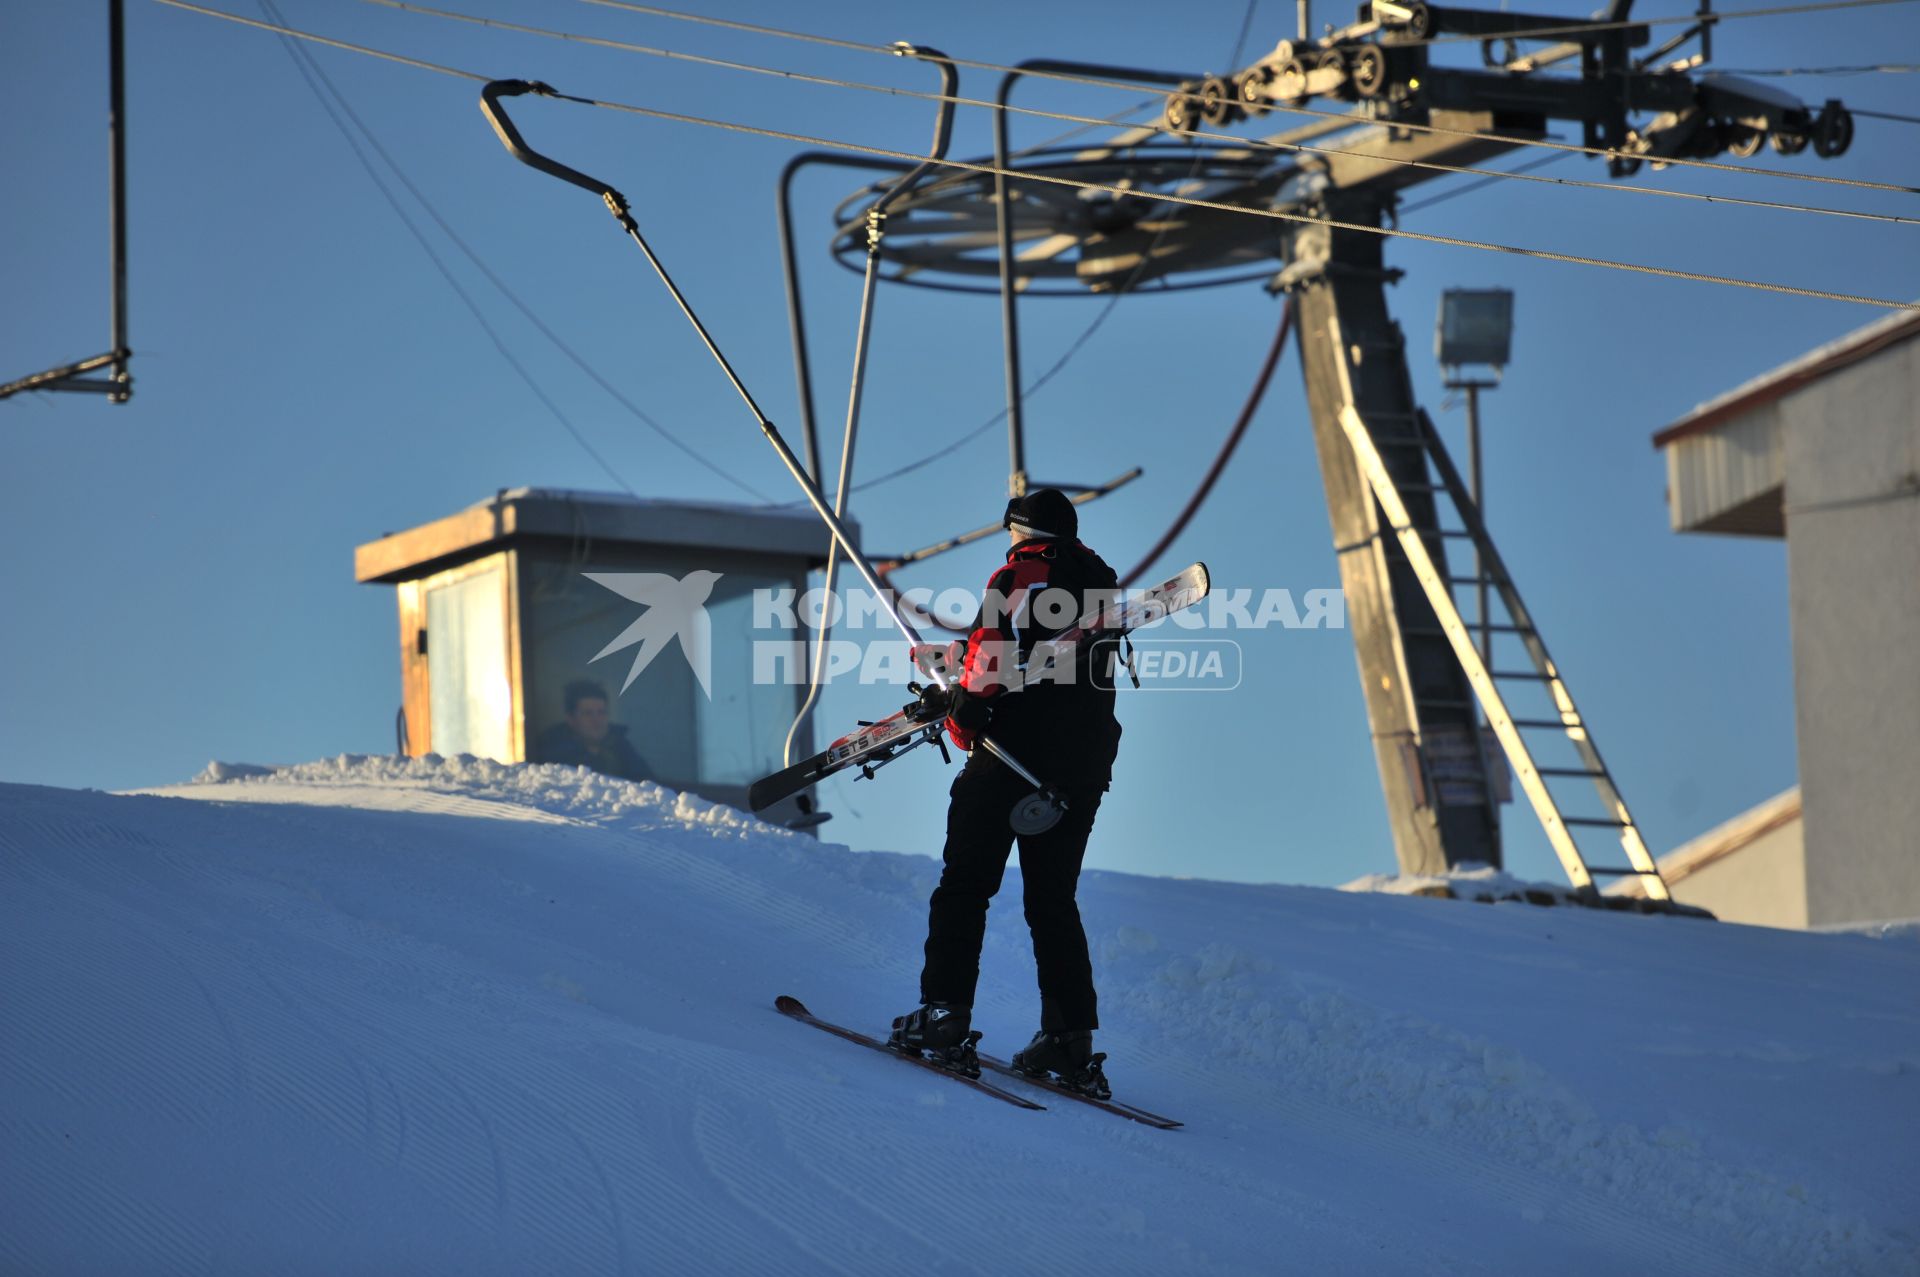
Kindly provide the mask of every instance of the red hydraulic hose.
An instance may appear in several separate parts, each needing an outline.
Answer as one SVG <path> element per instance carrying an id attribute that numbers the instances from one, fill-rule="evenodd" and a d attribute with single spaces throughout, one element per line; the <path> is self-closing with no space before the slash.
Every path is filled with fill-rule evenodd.
<path id="1" fill-rule="evenodd" d="M 1210 468 L 1182 511 L 1171 526 L 1139 562 L 1120 582 L 1122 589 L 1130 586 L 1146 572 L 1184 530 L 1204 503 L 1232 457 L 1262 401 L 1287 340 L 1293 321 L 1294 303 L 1290 298 L 1285 306 L 1276 335 L 1247 400 Z"/>

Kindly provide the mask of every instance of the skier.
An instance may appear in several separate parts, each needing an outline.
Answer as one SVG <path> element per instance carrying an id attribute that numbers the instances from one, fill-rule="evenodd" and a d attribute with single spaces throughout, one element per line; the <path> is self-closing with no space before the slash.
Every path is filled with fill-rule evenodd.
<path id="1" fill-rule="evenodd" d="M 1043 833 L 1018 835 L 1026 917 L 1031 932 L 1041 997 L 1040 1029 L 1012 1063 L 1030 1075 L 1058 1074 L 1066 1084 L 1104 1099 L 1110 1094 L 1091 1047 L 1098 1020 L 1090 955 L 1074 895 L 1084 853 L 1122 734 L 1114 713 L 1115 640 L 1086 643 L 1079 660 L 1035 682 L 1008 690 L 1007 679 L 1031 654 L 1035 644 L 1083 622 L 1119 592 L 1116 573 L 1078 538 L 1078 515 L 1071 501 L 1056 489 L 1041 489 L 1008 501 L 1003 522 L 1011 540 L 1006 562 L 991 578 L 980 618 L 967 638 L 963 674 L 950 689 L 929 688 L 923 695 L 932 713 L 945 715 L 948 735 L 970 757 L 951 787 L 942 879 L 931 897 L 919 1009 L 894 1020 L 890 1044 L 909 1052 L 925 1051 L 976 1077 L 970 1022 L 989 902 L 998 890 L 1016 836 L 1009 823 L 1010 812 L 1033 788 L 988 751 L 972 747 L 989 725 L 995 742 L 1030 768 L 1040 770 L 1068 804 L 1059 822 Z"/>

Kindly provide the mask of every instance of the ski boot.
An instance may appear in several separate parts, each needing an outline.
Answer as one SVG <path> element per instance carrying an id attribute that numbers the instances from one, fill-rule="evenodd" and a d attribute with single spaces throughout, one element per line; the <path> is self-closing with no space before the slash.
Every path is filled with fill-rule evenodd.
<path id="1" fill-rule="evenodd" d="M 977 1044 L 983 1034 L 970 1030 L 970 1008 L 930 1001 L 907 1015 L 893 1019 L 888 1045 L 906 1055 L 928 1057 L 939 1066 L 972 1078 L 982 1075 L 977 1056 Z"/>
<path id="2" fill-rule="evenodd" d="M 1015 1054 L 1011 1062 L 1013 1068 L 1024 1075 L 1040 1080 L 1050 1080 L 1067 1089 L 1102 1101 L 1111 1099 L 1111 1089 L 1101 1066 L 1107 1055 L 1091 1051 L 1093 1034 L 1089 1031 L 1050 1032 L 1042 1028 L 1025 1048 Z"/>

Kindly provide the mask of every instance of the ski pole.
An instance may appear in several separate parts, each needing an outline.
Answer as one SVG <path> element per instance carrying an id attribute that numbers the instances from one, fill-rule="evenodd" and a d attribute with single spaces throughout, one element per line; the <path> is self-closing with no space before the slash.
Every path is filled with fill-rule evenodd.
<path id="1" fill-rule="evenodd" d="M 865 214 L 868 244 L 850 390 L 834 504 L 835 515 L 845 515 L 851 486 L 852 466 L 867 360 L 875 286 L 886 217 L 891 205 L 918 183 L 948 151 L 958 86 L 958 71 L 944 53 L 899 42 L 893 48 L 898 55 L 919 57 L 936 63 L 941 71 L 942 87 L 931 157 L 885 188 Z M 784 740 L 783 763 L 792 764 L 795 745 L 817 702 L 824 680 L 832 625 L 830 607 L 823 612 L 820 630 L 816 637 L 808 690 Z M 834 596 L 838 544 L 830 540 L 823 584 L 824 595 L 830 602 Z"/>
<path id="2" fill-rule="evenodd" d="M 579 102 L 590 101 L 562 94 L 541 81 L 495 80 L 482 87 L 480 107 L 509 153 L 528 166 L 597 194 L 648 261 L 757 422 L 766 438 L 853 566 L 881 602 L 910 645 L 921 645 L 922 639 L 893 602 L 891 589 L 885 586 L 813 478 L 809 475 L 771 420 L 767 418 L 639 230 L 625 196 L 614 187 L 530 149 L 498 99 L 527 93 Z M 1066 799 L 1012 756 L 986 733 L 977 742 L 1037 791 L 1017 805 L 1011 818 L 1017 833 L 1040 833 L 1056 824 L 1067 809 Z M 942 690 L 951 686 L 942 670 L 929 671 Z"/>

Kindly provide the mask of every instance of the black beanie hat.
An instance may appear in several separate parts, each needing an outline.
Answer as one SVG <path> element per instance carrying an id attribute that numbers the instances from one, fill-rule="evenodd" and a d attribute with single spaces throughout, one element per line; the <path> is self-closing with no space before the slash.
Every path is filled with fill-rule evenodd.
<path id="1" fill-rule="evenodd" d="M 1008 503 L 1003 525 L 1011 528 L 1016 524 L 1038 536 L 1073 540 L 1078 534 L 1077 510 L 1073 503 L 1058 489 L 1042 488 L 1012 499 Z"/>

